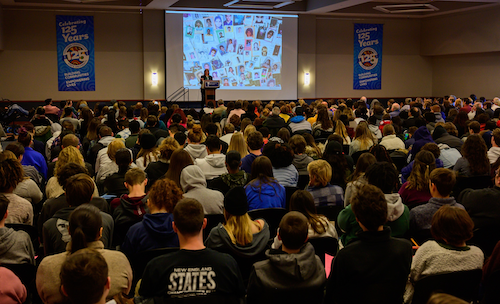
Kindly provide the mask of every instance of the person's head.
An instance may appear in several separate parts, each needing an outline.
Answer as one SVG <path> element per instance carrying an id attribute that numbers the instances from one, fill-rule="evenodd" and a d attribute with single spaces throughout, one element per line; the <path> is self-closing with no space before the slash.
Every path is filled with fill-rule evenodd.
<path id="1" fill-rule="evenodd" d="M 376 162 L 369 166 L 365 172 L 365 176 L 367 179 L 369 184 L 373 185 L 377 187 L 385 194 L 391 194 L 396 186 L 398 179 L 398 172 L 391 163 L 385 162 Z"/>
<path id="2" fill-rule="evenodd" d="M 107 154 L 110 159 L 110 160 L 115 161 L 117 151 L 120 149 L 125 148 L 125 145 L 122 139 L 114 139 L 108 146 Z"/>
<path id="3" fill-rule="evenodd" d="M 253 132 L 249 134 L 246 141 L 249 149 L 254 151 L 256 150 L 260 150 L 262 147 L 264 143 L 262 134 L 259 132 Z"/>
<path id="4" fill-rule="evenodd" d="M 63 116 L 66 117 L 71 117 L 73 113 L 73 112 L 72 108 L 68 107 L 66 107 L 65 109 L 64 107 L 64 112 Z"/>
<path id="5" fill-rule="evenodd" d="M 206 220 L 204 217 L 204 210 L 202 205 L 196 199 L 190 198 L 183 198 L 178 202 L 173 211 L 174 224 L 173 222 L 174 231 L 184 236 L 194 236 L 199 235 L 206 224 Z"/>
<path id="6" fill-rule="evenodd" d="M 73 176 L 81 173 L 88 174 L 88 173 L 87 169 L 83 166 L 73 162 L 69 162 L 63 166 L 58 169 L 56 177 L 59 184 L 63 189 L 66 189 L 66 185 L 69 178 Z"/>
<path id="7" fill-rule="evenodd" d="M 163 140 L 158 148 L 158 150 L 160 154 L 160 158 L 167 161 L 171 159 L 172 154 L 175 150 L 180 149 L 180 146 L 178 142 L 172 137 L 168 137 Z"/>
<path id="8" fill-rule="evenodd" d="M 331 166 L 327 161 L 323 160 L 315 160 L 317 161 L 310 162 L 307 167 L 310 179 L 310 186 L 320 186 L 324 187 L 330 182 L 332 175 L 332 170 Z"/>
<path id="9" fill-rule="evenodd" d="M 24 172 L 21 164 L 18 160 L 11 157 L 7 157 L 6 153 L 7 154 L 13 154 L 9 151 L 4 151 L 1 156 L 2 160 L 0 160 L 0 193 L 11 193 L 17 186 L 20 183 L 24 180 Z"/>
<path id="10" fill-rule="evenodd" d="M 64 148 L 71 146 L 74 147 L 79 148 L 80 144 L 78 137 L 73 134 L 66 134 L 62 139 L 61 146 Z"/>
<path id="11" fill-rule="evenodd" d="M 215 135 L 209 135 L 206 140 L 205 143 L 207 147 L 209 154 L 218 153 L 220 153 L 221 149 L 222 148 L 220 139 Z"/>
<path id="12" fill-rule="evenodd" d="M 90 202 L 92 198 L 94 191 L 94 182 L 88 174 L 84 173 L 80 173 L 75 175 L 68 178 L 66 182 L 66 186 L 65 190 L 66 196 L 66 200 L 71 207 L 79 206 Z M 63 171 L 65 167 L 61 170 Z"/>
<path id="13" fill-rule="evenodd" d="M 148 206 L 150 207 L 151 212 L 160 212 L 172 213 L 176 205 L 182 198 L 183 192 L 174 182 L 168 178 L 164 177 L 155 182 L 151 188 L 149 192 Z"/>
<path id="14" fill-rule="evenodd" d="M 364 153 L 362 154 L 361 154 L 357 161 L 354 173 L 351 175 L 350 180 L 353 181 L 357 180 L 358 178 L 364 174 L 369 166 L 377 162 L 377 161 L 374 155 L 370 153 Z"/>
<path id="15" fill-rule="evenodd" d="M 448 205 L 444 205 L 436 212 L 432 218 L 431 225 L 431 233 L 436 241 L 442 241 L 450 245 L 461 247 L 465 245 L 465 242 L 472 238 L 473 234 L 474 223 L 468 213 L 464 209 L 457 207 Z"/>
<path id="16" fill-rule="evenodd" d="M 18 142 L 24 146 L 25 147 L 29 147 L 32 141 L 32 135 L 28 132 L 24 130 L 23 130 L 19 132 L 18 138 Z"/>
<path id="17" fill-rule="evenodd" d="M 384 137 L 385 136 L 391 135 L 395 134 L 395 131 L 393 126 L 392 125 L 392 124 L 388 124 L 384 126 L 382 132 Z"/>
<path id="18" fill-rule="evenodd" d="M 146 175 L 144 171 L 138 168 L 131 168 L 131 169 L 127 171 L 124 177 L 124 181 L 125 187 L 127 187 L 129 190 L 133 187 L 139 185 L 144 190 L 147 183 L 147 180 Z"/>
<path id="19" fill-rule="evenodd" d="M 203 133 L 201 125 L 195 124 L 191 130 L 189 130 L 188 135 L 188 139 L 189 143 L 195 143 L 193 144 L 200 143 L 203 137 Z"/>
<path id="20" fill-rule="evenodd" d="M 293 158 L 293 151 L 287 143 L 280 143 L 276 141 L 270 141 L 263 147 L 263 154 L 268 157 L 271 161 L 274 168 L 283 168 L 288 166 L 292 164 Z M 259 133 L 261 132 L 256 132 Z"/>
<path id="21" fill-rule="evenodd" d="M 253 29 L 251 28 L 247 28 L 245 32 L 247 37 L 249 37 L 253 36 Z"/>
<path id="22" fill-rule="evenodd" d="M 252 163 L 251 170 L 251 180 L 258 179 L 265 182 L 266 182 L 271 178 L 273 178 L 273 170 L 271 161 L 268 157 L 264 156 L 260 156 L 255 159 Z"/>
<path id="23" fill-rule="evenodd" d="M 21 143 L 17 142 L 13 142 L 6 146 L 5 149 L 7 151 L 11 151 L 16 157 L 20 162 L 25 152 L 24 146 Z"/>
<path id="24" fill-rule="evenodd" d="M 110 127 L 106 126 L 102 126 L 99 130 L 99 134 L 100 138 L 101 138 L 108 136 L 112 136 L 113 134 L 112 129 Z"/>
<path id="25" fill-rule="evenodd" d="M 239 152 L 235 150 L 231 150 L 226 153 L 225 161 L 226 165 L 226 166 L 229 172 L 231 173 L 235 173 L 239 171 L 239 167 L 241 166 L 241 156 Z"/>
<path id="26" fill-rule="evenodd" d="M 281 139 L 284 141 L 282 142 L 288 142 L 290 139 L 290 133 L 288 129 L 283 127 L 278 132 L 276 136 Z"/>
<path id="27" fill-rule="evenodd" d="M 498 129 L 493 130 L 492 134 L 492 138 L 491 142 L 493 146 L 498 147 L 500 146 L 500 129 L 496 128 Z"/>
<path id="28" fill-rule="evenodd" d="M 319 218 L 317 214 L 315 205 L 314 200 L 310 192 L 305 190 L 296 190 L 290 199 L 290 211 L 296 211 L 306 216 L 311 228 L 318 234 L 324 234 L 328 228 L 325 224 L 323 220 Z"/>
<path id="29" fill-rule="evenodd" d="M 305 152 L 305 151 L 307 144 L 303 136 L 299 135 L 295 135 L 291 137 L 289 141 L 289 144 L 293 151 L 295 155 L 302 154 Z"/>
<path id="30" fill-rule="evenodd" d="M 387 221 L 387 203 L 383 192 L 377 187 L 373 185 L 367 184 L 360 187 L 358 191 L 351 200 L 351 207 L 357 221 L 364 231 L 379 231 Z"/>
<path id="31" fill-rule="evenodd" d="M 488 149 L 484 140 L 480 135 L 474 134 L 467 137 L 467 139 L 463 145 L 461 151 L 462 155 L 468 160 L 470 169 L 472 175 L 487 175 L 489 170 L 489 162 L 487 154 Z"/>
<path id="32" fill-rule="evenodd" d="M 430 192 L 433 197 L 439 196 L 444 198 L 449 197 L 450 193 L 451 193 L 456 182 L 455 174 L 452 170 L 443 168 L 436 168 L 431 172 L 430 177 Z"/>
<path id="33" fill-rule="evenodd" d="M 468 126 L 470 134 L 479 134 L 480 132 L 480 123 L 477 121 L 471 121 Z"/>
<path id="34" fill-rule="evenodd" d="M 72 163 L 78 164 L 81 166 L 85 166 L 84 158 L 78 149 L 72 146 L 68 146 L 64 148 L 63 148 L 59 154 L 58 159 L 58 160 L 55 165 L 54 171 L 54 175 L 57 176 L 61 168 L 67 164 Z"/>
<path id="35" fill-rule="evenodd" d="M 409 189 L 416 189 L 419 191 L 428 191 L 429 179 L 430 174 L 435 168 L 435 157 L 431 152 L 423 150 L 418 152 L 415 158 L 413 168 L 407 180 L 408 182 L 406 188 Z"/>
<path id="36" fill-rule="evenodd" d="M 83 204 L 78 207 L 70 214 L 69 221 L 69 233 L 71 236 L 70 252 L 73 253 L 88 246 L 88 243 L 96 241 L 101 237 L 102 229 L 102 217 L 98 208 L 90 204 Z"/>
<path id="37" fill-rule="evenodd" d="M 73 304 L 89 304 L 104 303 L 110 288 L 110 279 L 108 276 L 108 265 L 105 259 L 98 251 L 91 249 L 83 249 L 70 255 L 62 264 L 60 272 L 61 288 L 62 293 L 68 297 Z"/>
<path id="38" fill-rule="evenodd" d="M 283 249 L 286 253 L 287 250 L 294 251 L 300 250 L 300 249 L 308 239 L 308 232 L 309 224 L 306 216 L 299 212 L 295 211 L 289 211 L 281 220 L 279 226 L 278 238 L 282 241 L 283 245 Z"/>
<path id="39" fill-rule="evenodd" d="M 179 188 L 180 186 L 180 178 L 181 172 L 185 167 L 189 165 L 193 165 L 193 159 L 187 151 L 183 149 L 177 149 L 171 154 L 169 169 L 164 176 L 174 181 Z"/>

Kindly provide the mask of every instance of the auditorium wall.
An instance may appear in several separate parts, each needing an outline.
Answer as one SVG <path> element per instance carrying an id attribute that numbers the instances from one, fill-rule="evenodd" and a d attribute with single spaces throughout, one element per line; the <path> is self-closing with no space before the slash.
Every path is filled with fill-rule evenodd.
<path id="1" fill-rule="evenodd" d="M 433 77 L 433 88 L 432 92 L 434 96 L 440 96 L 452 94 L 462 97 L 468 96 L 472 93 L 488 98 L 492 98 L 500 95 L 500 78 L 498 74 L 500 67 L 500 24 L 497 19 L 500 12 L 500 6 L 497 6 L 474 11 L 464 12 L 459 14 L 435 17 L 422 22 L 421 53 L 432 57 Z"/>

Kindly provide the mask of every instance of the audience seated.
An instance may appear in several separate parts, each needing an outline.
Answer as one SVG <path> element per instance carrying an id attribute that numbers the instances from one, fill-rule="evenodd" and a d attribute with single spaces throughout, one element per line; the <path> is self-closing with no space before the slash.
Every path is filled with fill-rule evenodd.
<path id="1" fill-rule="evenodd" d="M 436 144 L 445 144 L 449 146 L 450 148 L 454 148 L 460 151 L 463 144 L 463 141 L 457 137 L 449 134 L 444 127 L 439 125 L 440 126 L 437 126 L 432 134 L 432 138 L 433 138 Z"/>
<path id="2" fill-rule="evenodd" d="M 352 211 L 362 230 L 358 236 L 359 240 L 350 243 L 339 251 L 332 263 L 331 270 L 326 289 L 325 303 L 402 303 L 405 284 L 409 275 L 412 258 L 412 247 L 409 241 L 402 239 L 397 239 L 390 236 L 390 228 L 384 226 L 388 217 L 388 211 L 386 199 L 382 191 L 374 185 L 364 185 L 351 200 Z"/>
<path id="3" fill-rule="evenodd" d="M 443 168 L 444 166 L 443 160 L 441 160 L 441 150 L 440 146 L 443 147 L 444 149 L 443 144 L 439 146 L 434 143 L 427 143 L 421 148 L 421 152 L 423 150 L 431 152 L 434 155 L 435 159 L 435 167 L 438 168 Z M 401 169 L 401 182 L 404 183 L 406 182 L 412 171 L 415 160 L 412 160 L 407 166 Z M 448 158 L 450 162 L 456 163 L 456 161 L 458 158 L 454 160 Z M 461 157 L 460 153 L 455 149 L 454 149 L 458 154 Z M 449 169 L 450 165 L 448 165 Z"/>
<path id="4" fill-rule="evenodd" d="M 243 187 L 238 186 L 229 190 L 224 199 L 224 213 L 225 223 L 220 223 L 212 229 L 205 242 L 206 246 L 221 252 L 228 253 L 237 261 L 244 280 L 247 281 L 250 274 L 250 269 L 252 264 L 265 258 L 264 252 L 267 248 L 270 237 L 269 225 L 263 219 L 251 220 L 247 212 L 248 206 L 246 194 Z"/>
<path id="5" fill-rule="evenodd" d="M 457 161 L 453 169 L 460 176 L 468 177 L 490 175 L 490 163 L 487 154 L 488 149 L 482 137 L 473 133 L 472 135 L 468 136 L 462 148 L 461 152 L 463 156 L 459 159 Z"/>
<path id="6" fill-rule="evenodd" d="M 192 158 L 193 162 L 194 161 L 199 158 L 203 158 L 207 156 L 208 154 L 205 145 L 201 144 L 203 136 L 202 129 L 200 125 L 194 125 L 192 129 L 188 131 L 188 145 L 183 149 L 188 152 Z"/>
<path id="7" fill-rule="evenodd" d="M 34 166 L 28 165 L 29 166 L 22 165 L 25 178 L 26 177 L 28 177 L 34 181 L 40 187 L 44 181 L 42 176 Z M 24 146 L 21 143 L 17 142 L 12 142 L 4 149 L 10 151 L 15 155 L 17 159 L 21 162 L 25 152 Z"/>
<path id="8" fill-rule="evenodd" d="M 0 264 L 35 264 L 35 260 L 34 258 L 35 254 L 32 242 L 30 237 L 25 231 L 15 231 L 14 229 L 6 227 L 5 223 L 9 213 L 8 211 L 9 201 L 4 195 L 0 194 Z M 3 285 L 6 281 L 2 281 Z"/>
<path id="9" fill-rule="evenodd" d="M 351 176 L 349 176 L 344 198 L 344 206 L 348 206 L 350 203 L 350 199 L 355 196 L 357 192 L 361 186 L 368 183 L 365 174 L 367 168 L 372 164 L 377 162 L 376 158 L 370 153 L 362 153 L 358 159 L 355 170 Z"/>
<path id="10" fill-rule="evenodd" d="M 334 185 L 337 185 L 344 189 L 346 188 L 346 181 L 347 177 L 351 174 L 354 163 L 353 159 L 348 155 L 344 155 L 343 148 L 342 144 L 339 141 L 332 139 L 338 136 L 334 134 L 329 137 L 333 140 L 329 140 L 325 148 L 323 155 L 323 159 L 328 162 L 332 169 L 332 173 L 330 183 Z"/>
<path id="11" fill-rule="evenodd" d="M 177 247 L 179 244 L 178 237 L 172 227 L 172 221 L 173 219 L 172 212 L 177 203 L 182 197 L 182 190 L 176 186 L 175 183 L 167 178 L 161 178 L 155 183 L 150 190 L 147 201 L 149 213 L 142 215 L 142 221 L 139 220 L 139 214 L 135 214 L 137 223 L 131 226 L 126 235 L 121 249 L 129 258 L 133 258 L 137 253 L 158 248 L 171 247 Z M 123 206 L 124 211 L 127 210 L 132 211 L 130 207 Z M 143 211 L 141 204 L 136 204 L 136 207 Z"/>
<path id="12" fill-rule="evenodd" d="M 67 179 L 66 186 L 66 201 L 69 206 L 61 209 L 54 213 L 52 217 L 43 223 L 42 231 L 45 256 L 52 254 L 64 252 L 72 237 L 68 234 L 69 219 L 71 214 L 78 206 L 90 203 L 92 198 L 92 194 L 94 190 L 94 185 L 92 180 L 86 173 L 79 173 Z M 100 211 L 102 222 L 102 241 L 106 249 L 111 247 L 114 224 L 112 217 L 108 214 Z"/>
<path id="13" fill-rule="evenodd" d="M 202 171 L 197 165 L 189 165 L 182 170 L 180 177 L 180 184 L 184 193 L 183 197 L 188 198 L 193 198 L 202 204 L 206 214 L 223 214 L 223 205 L 224 195 L 219 191 L 208 189 L 204 173 Z"/>
<path id="14" fill-rule="evenodd" d="M 410 228 L 412 231 L 425 230 L 429 230 L 431 226 L 432 217 L 439 208 L 444 205 L 449 205 L 465 209 L 462 205 L 457 203 L 454 197 L 450 197 L 451 192 L 456 182 L 456 178 L 454 172 L 448 169 L 440 168 L 432 171 L 430 175 L 430 182 L 429 187 L 432 198 L 425 204 L 413 208 L 410 212 Z"/>
<path id="15" fill-rule="evenodd" d="M 383 146 L 388 150 L 399 150 L 397 149 L 403 150 L 405 149 L 405 145 L 403 141 L 399 138 L 396 136 L 394 128 L 392 125 L 393 124 L 389 124 L 384 126 L 382 131 L 383 133 L 383 137 L 379 144 Z"/>
<path id="16" fill-rule="evenodd" d="M 296 107 L 295 112 L 296 116 L 290 118 L 290 122 L 289 122 L 288 126 L 292 134 L 295 133 L 312 133 L 312 127 L 310 123 L 308 123 L 304 115 L 304 111 L 303 107 Z"/>
<path id="17" fill-rule="evenodd" d="M 400 194 L 404 204 L 411 208 L 428 202 L 431 197 L 429 190 L 429 175 L 435 168 L 435 159 L 432 153 L 428 151 L 420 151 L 416 156 L 413 168 L 407 182 L 402 185 L 398 193 Z"/>
<path id="18" fill-rule="evenodd" d="M 251 174 L 252 165 L 254 160 L 262 154 L 263 142 L 263 135 L 259 132 L 253 132 L 246 138 L 246 143 L 248 147 L 249 153 L 244 155 L 240 152 L 242 159 L 241 169 L 247 173 Z M 230 148 L 231 150 L 231 145 Z"/>
<path id="19" fill-rule="evenodd" d="M 384 194 L 387 205 L 387 219 L 385 225 L 390 228 L 390 235 L 393 237 L 403 237 L 409 228 L 409 210 L 407 206 L 403 204 L 402 200 L 399 194 L 393 192 L 397 183 L 398 174 L 393 165 L 386 162 L 378 162 L 369 166 L 366 171 L 365 176 L 369 184 L 373 185 L 380 189 Z M 344 246 L 357 239 L 362 229 L 357 220 L 350 204 L 345 209 L 341 211 L 338 217 L 338 223 L 340 228 L 345 232 L 341 238 Z"/>
<path id="20" fill-rule="evenodd" d="M 42 236 L 42 228 L 44 223 L 51 218 L 58 211 L 69 206 L 64 190 L 62 194 L 54 198 L 47 199 L 44 203 L 42 207 L 41 211 L 38 217 L 38 223 L 37 223 L 40 239 Z M 68 163 L 60 168 L 58 171 L 58 183 L 64 185 L 63 189 L 67 189 L 66 188 L 67 180 L 73 176 L 81 173 L 88 174 L 85 168 L 75 163 Z M 95 195 L 95 187 L 94 189 L 94 194 L 92 198 L 89 203 L 95 206 L 105 213 L 109 213 L 109 206 L 105 199 Z"/>
<path id="21" fill-rule="evenodd" d="M 343 206 L 344 200 L 344 192 L 341 187 L 330 183 L 332 171 L 330 164 L 324 160 L 316 160 L 308 164 L 309 180 L 309 184 L 306 189 L 313 196 L 315 207 L 326 206 Z"/>
<path id="22" fill-rule="evenodd" d="M 272 164 L 270 160 L 267 156 L 260 156 L 253 161 L 251 171 L 252 173 L 250 182 L 245 187 L 248 203 L 248 210 L 268 208 L 286 208 L 286 193 L 284 187 L 278 183 L 278 182 L 273 176 Z"/>
<path id="23" fill-rule="evenodd" d="M 267 260 L 255 263 L 252 269 L 248 285 L 247 296 L 248 303 L 322 303 L 324 288 L 326 281 L 325 269 L 320 259 L 315 254 L 313 246 L 307 242 L 309 222 L 303 214 L 292 210 L 282 218 L 279 227 L 278 237 L 282 242 L 281 249 L 271 249 L 266 251 Z"/>
<path id="24" fill-rule="evenodd" d="M 413 294 L 413 287 L 416 281 L 428 276 L 459 271 L 464 271 L 483 268 L 484 253 L 478 247 L 466 245 L 466 241 L 472 237 L 474 224 L 466 211 L 458 207 L 448 205 L 444 205 L 436 212 L 432 218 L 431 227 L 431 232 L 435 240 L 429 240 L 419 247 L 414 256 L 411 266 L 411 270 L 405 294 L 405 302 L 409 302 Z"/>
<path id="25" fill-rule="evenodd" d="M 292 163 L 295 167 L 300 175 L 308 175 L 307 167 L 309 163 L 313 161 L 313 159 L 305 153 L 307 144 L 303 136 L 299 135 L 295 135 L 290 138 L 289 144 L 294 154 Z"/>
<path id="26" fill-rule="evenodd" d="M 263 155 L 267 156 L 271 161 L 273 168 L 273 177 L 277 180 L 279 184 L 285 187 L 296 187 L 298 182 L 299 175 L 297 170 L 292 163 L 293 159 L 293 151 L 287 143 L 281 143 L 277 141 L 271 140 L 263 147 Z"/>
<path id="27" fill-rule="evenodd" d="M 173 211 L 173 229 L 179 235 L 180 251 L 158 257 L 149 262 L 145 269 L 139 291 L 139 295 L 145 298 L 162 297 L 166 301 L 187 300 L 200 297 L 203 303 L 241 303 L 245 294 L 245 289 L 240 271 L 236 262 L 231 256 L 205 247 L 203 243 L 203 230 L 206 225 L 207 221 L 204 217 L 204 207 L 193 198 L 184 198 L 178 202 Z M 198 284 L 185 279 L 187 276 L 198 279 Z"/>
<path id="28" fill-rule="evenodd" d="M 219 138 L 215 135 L 209 135 L 206 140 L 205 143 L 208 154 L 205 158 L 200 158 L 196 160 L 196 164 L 202 171 L 205 175 L 205 180 L 209 181 L 222 175 L 228 173 L 225 163 L 225 155 L 221 153 L 222 146 Z"/>
<path id="29" fill-rule="evenodd" d="M 114 134 L 111 129 L 107 126 L 103 126 L 98 129 L 99 135 L 98 140 L 89 150 L 88 162 L 94 166 L 95 172 L 99 171 L 101 165 L 100 162 L 101 156 L 105 155 L 107 151 L 100 152 L 101 150 L 107 147 L 111 142 L 115 140 Z"/>
<path id="30" fill-rule="evenodd" d="M 219 191 L 225 196 L 230 189 L 240 186 L 241 187 L 245 186 L 250 180 L 250 175 L 244 171 L 239 169 L 242 163 L 240 153 L 235 150 L 229 150 L 225 156 L 225 165 L 228 173 L 222 174 L 222 175 L 207 182 L 207 188 Z"/>
<path id="31" fill-rule="evenodd" d="M 41 299 L 45 303 L 61 303 L 65 298 L 61 291 L 61 284 L 64 285 L 64 277 L 60 277 L 59 273 L 64 271 L 64 264 L 66 260 L 71 260 L 73 256 L 78 255 L 81 249 L 88 248 L 102 255 L 109 270 L 109 276 L 111 279 L 108 299 L 122 292 L 128 293 L 132 282 L 132 271 L 129 263 L 125 255 L 118 251 L 104 249 L 104 245 L 101 239 L 103 235 L 103 223 L 100 210 L 94 206 L 87 204 L 82 204 L 71 212 L 69 218 L 68 234 L 69 240 L 65 252 L 47 256 L 41 262 L 37 272 L 36 281 L 37 289 Z M 89 284 L 89 281 L 83 281 L 84 284 Z M 84 285 L 85 289 L 89 287 Z"/>
<path id="32" fill-rule="evenodd" d="M 109 143 L 107 147 L 103 148 L 99 153 L 98 159 L 99 165 L 99 169 L 96 169 L 96 180 L 99 185 L 109 176 L 118 171 L 118 166 L 116 162 L 116 154 L 119 149 L 125 148 L 125 145 L 122 139 L 115 139 Z"/>
<path id="33" fill-rule="evenodd" d="M 31 146 L 33 138 L 29 133 L 25 131 L 21 131 L 18 138 L 18 142 L 22 144 L 25 150 L 23 157 L 20 163 L 25 166 L 34 166 L 43 177 L 43 178 L 47 179 L 47 164 L 45 159 L 42 154 L 32 149 Z"/>
<path id="34" fill-rule="evenodd" d="M 417 154 L 424 145 L 428 143 L 434 143 L 434 141 L 431 136 L 430 131 L 424 126 L 420 126 L 415 133 L 413 137 L 415 141 L 410 151 L 411 160 L 414 160 Z"/>
<path id="35" fill-rule="evenodd" d="M 368 124 L 364 122 L 360 122 L 357 127 L 355 131 L 355 135 L 353 140 L 349 148 L 349 155 L 353 155 L 355 153 L 359 151 L 365 151 L 369 150 L 369 148 L 375 144 L 376 140 L 368 127 Z"/>
<path id="36" fill-rule="evenodd" d="M 302 213 L 308 219 L 308 239 L 328 237 L 337 239 L 338 235 L 334 225 L 325 216 L 317 214 L 312 195 L 308 192 L 304 190 L 298 190 L 291 196 L 290 205 L 290 211 L 296 211 Z M 272 245 L 272 249 L 279 249 L 282 244 L 281 239 L 276 235 Z"/>
<path id="37" fill-rule="evenodd" d="M 138 141 L 140 146 L 140 150 L 137 155 L 137 160 L 136 158 L 135 164 L 143 171 L 150 163 L 155 162 L 159 160 L 159 153 L 156 147 L 156 143 L 158 139 L 152 134 L 148 133 L 144 133 L 139 136 Z M 159 130 L 162 131 L 164 130 Z"/>
<path id="38" fill-rule="evenodd" d="M 168 170 L 170 165 L 171 157 L 174 151 L 181 148 L 176 140 L 172 137 L 166 137 L 162 142 L 158 148 L 159 154 L 158 161 L 149 163 L 149 164 L 144 171 L 148 176 L 148 189 L 152 186 L 156 180 L 160 179 Z"/>
<path id="39" fill-rule="evenodd" d="M 5 223 L 32 225 L 34 216 L 32 204 L 25 199 L 13 193 L 14 189 L 24 180 L 23 169 L 19 161 L 10 158 L 6 158 L 0 161 L 0 194 L 2 194 L 9 200 L 8 215 Z M 2 153 L 8 153 L 7 151 Z"/>
<path id="40" fill-rule="evenodd" d="M 114 163 L 116 163 L 118 170 L 112 174 L 106 177 L 104 181 L 104 193 L 111 196 L 119 196 L 127 193 L 127 189 L 124 184 L 125 175 L 129 169 L 135 167 L 132 161 L 130 151 L 125 148 L 120 148 L 116 153 Z"/>

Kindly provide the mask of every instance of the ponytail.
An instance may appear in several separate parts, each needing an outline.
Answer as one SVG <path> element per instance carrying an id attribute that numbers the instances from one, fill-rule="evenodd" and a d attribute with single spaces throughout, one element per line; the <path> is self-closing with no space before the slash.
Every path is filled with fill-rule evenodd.
<path id="1" fill-rule="evenodd" d="M 71 253 L 73 253 L 79 250 L 87 247 L 87 242 L 85 234 L 82 229 L 81 227 L 76 227 L 72 234 L 71 235 Z"/>
<path id="2" fill-rule="evenodd" d="M 83 204 L 78 207 L 70 214 L 69 221 L 69 232 L 71 236 L 71 253 L 73 253 L 88 246 L 88 243 L 98 240 L 100 230 L 102 226 L 102 219 L 98 208 L 89 204 Z"/>

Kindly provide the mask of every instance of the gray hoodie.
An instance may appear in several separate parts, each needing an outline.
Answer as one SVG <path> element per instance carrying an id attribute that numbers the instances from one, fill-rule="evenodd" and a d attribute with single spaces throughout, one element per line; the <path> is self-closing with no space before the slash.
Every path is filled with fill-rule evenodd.
<path id="1" fill-rule="evenodd" d="M 309 163 L 313 161 L 313 159 L 309 156 L 307 154 L 303 154 L 299 155 L 295 154 L 293 158 L 292 164 L 294 165 L 300 175 L 308 175 L 307 167 Z"/>
<path id="2" fill-rule="evenodd" d="M 323 288 L 326 282 L 325 269 L 320 259 L 315 254 L 314 248 L 308 241 L 300 250 L 300 252 L 295 254 L 288 254 L 281 251 L 272 249 L 266 251 L 267 260 L 255 263 L 252 270 L 249 280 L 248 289 L 248 303 L 267 303 L 270 298 L 278 291 L 286 291 L 287 296 L 296 297 L 298 303 L 302 302 L 299 298 L 307 297 L 311 302 L 315 298 L 322 298 L 323 294 Z"/>
<path id="3" fill-rule="evenodd" d="M 203 172 L 197 165 L 189 165 L 182 170 L 180 177 L 180 182 L 185 198 L 194 198 L 202 204 L 205 214 L 223 214 L 223 203 L 224 197 L 222 193 L 218 191 L 209 189 L 207 187 L 207 183 Z"/>
<path id="4" fill-rule="evenodd" d="M 184 149 L 185 151 L 189 153 L 193 160 L 194 161 L 199 158 L 204 158 L 208 155 L 207 150 L 205 145 L 201 144 L 188 144 Z"/>
<path id="5" fill-rule="evenodd" d="M 196 160 L 195 164 L 200 167 L 205 175 L 205 180 L 210 180 L 218 177 L 223 174 L 228 173 L 225 163 L 225 154 L 210 154 L 204 158 Z"/>
<path id="6" fill-rule="evenodd" d="M 387 221 L 392 222 L 396 220 L 403 214 L 405 210 L 404 205 L 402 201 L 402 199 L 399 193 L 394 193 L 390 194 L 385 194 L 386 201 L 387 203 L 388 212 Z"/>
<path id="7" fill-rule="evenodd" d="M 2 227 L 0 230 L 0 264 L 23 264 L 27 263 L 35 265 L 34 255 L 35 255 L 34 249 L 30 237 L 26 232 L 22 231 L 16 231 L 12 228 Z"/>

